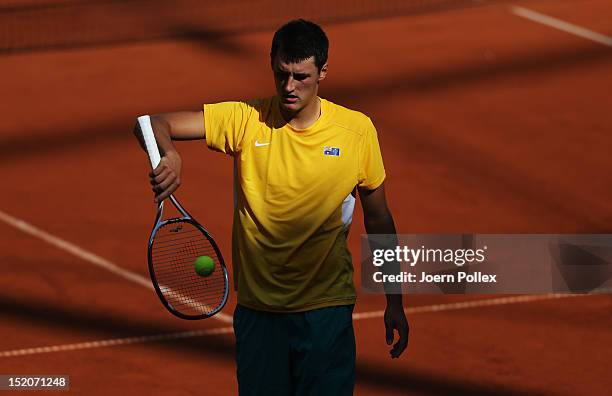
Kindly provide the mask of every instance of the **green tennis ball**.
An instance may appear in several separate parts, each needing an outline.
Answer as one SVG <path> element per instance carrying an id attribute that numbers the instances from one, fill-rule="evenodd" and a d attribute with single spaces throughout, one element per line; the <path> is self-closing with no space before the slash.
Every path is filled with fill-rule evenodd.
<path id="1" fill-rule="evenodd" d="M 213 259 L 208 256 L 200 256 L 196 258 L 194 263 L 195 271 L 198 275 L 203 276 L 207 276 L 211 275 L 214 270 L 215 265 Z"/>

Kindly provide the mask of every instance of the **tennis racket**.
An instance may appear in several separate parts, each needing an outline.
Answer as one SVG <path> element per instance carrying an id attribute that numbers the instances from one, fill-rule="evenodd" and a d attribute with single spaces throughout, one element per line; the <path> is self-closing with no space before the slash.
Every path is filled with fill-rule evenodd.
<path id="1" fill-rule="evenodd" d="M 208 318 L 219 312 L 227 301 L 229 290 L 228 273 L 219 249 L 213 238 L 180 204 L 174 196 L 170 194 L 169 199 L 181 216 L 163 220 L 164 200 L 158 204 L 156 220 L 148 242 L 148 264 L 151 279 L 156 292 L 164 306 L 174 315 L 180 318 L 192 320 Z M 153 132 L 149 115 L 137 117 L 152 167 L 156 168 L 161 159 L 158 147 Z M 215 265 L 211 275 L 201 276 L 196 273 L 195 266 L 196 258 L 203 256 L 209 256 Z"/>

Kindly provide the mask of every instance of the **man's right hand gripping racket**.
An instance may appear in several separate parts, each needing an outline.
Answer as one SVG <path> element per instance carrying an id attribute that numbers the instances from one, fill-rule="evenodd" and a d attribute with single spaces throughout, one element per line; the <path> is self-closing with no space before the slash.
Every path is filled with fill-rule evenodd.
<path id="1" fill-rule="evenodd" d="M 150 275 L 156 292 L 164 306 L 173 314 L 180 318 L 192 320 L 208 318 L 219 312 L 227 301 L 229 290 L 228 274 L 218 246 L 208 232 L 186 212 L 174 196 L 170 195 L 169 199 L 182 216 L 163 220 L 164 201 L 159 203 L 155 223 L 148 244 L 148 262 Z M 153 170 L 157 167 L 161 159 L 149 115 L 137 117 Z M 205 262 L 208 267 L 205 272 L 196 272 L 196 260 Z M 214 265 L 210 273 L 211 261 Z"/>

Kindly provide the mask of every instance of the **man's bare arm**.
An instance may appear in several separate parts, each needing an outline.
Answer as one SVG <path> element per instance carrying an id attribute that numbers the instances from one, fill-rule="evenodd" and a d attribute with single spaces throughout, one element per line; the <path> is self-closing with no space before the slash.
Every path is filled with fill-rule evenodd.
<path id="1" fill-rule="evenodd" d="M 360 189 L 359 192 L 364 214 L 364 223 L 367 234 L 382 234 L 391 235 L 395 238 L 396 231 L 393 219 L 387 204 L 386 199 L 384 184 L 373 190 Z M 391 358 L 398 358 L 406 348 L 408 342 L 409 326 L 404 311 L 401 290 L 398 292 L 393 292 L 387 291 L 386 297 L 387 301 L 387 305 L 384 318 L 386 333 L 386 340 L 388 345 L 392 344 L 394 337 L 394 330 L 397 330 L 400 338 L 390 351 Z"/>
<path id="2" fill-rule="evenodd" d="M 182 164 L 182 160 L 171 140 L 192 140 L 205 139 L 204 115 L 202 111 L 181 111 L 183 112 L 164 113 L 151 116 L 151 122 L 156 140 L 162 156 L 160 163 L 157 168 L 151 171 L 149 175 L 156 202 L 160 202 L 174 192 L 180 185 L 180 179 Z M 144 144 L 138 123 L 135 124 L 134 133 L 140 143 L 142 148 L 145 149 Z"/>

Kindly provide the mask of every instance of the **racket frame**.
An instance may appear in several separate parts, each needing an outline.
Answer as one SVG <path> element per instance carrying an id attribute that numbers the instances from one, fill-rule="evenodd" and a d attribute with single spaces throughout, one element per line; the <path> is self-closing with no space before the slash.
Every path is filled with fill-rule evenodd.
<path id="1" fill-rule="evenodd" d="M 227 301 L 229 293 L 229 279 L 227 269 L 224 263 L 220 250 L 212 237 L 205 228 L 192 218 L 173 195 L 169 195 L 169 199 L 181 214 L 183 216 L 162 220 L 164 205 L 164 201 L 159 203 L 154 227 L 149 238 L 148 249 L 148 264 L 149 272 L 155 291 L 165 308 L 174 315 L 182 319 L 191 320 L 205 319 L 212 316 L 221 311 Z M 221 303 L 210 313 L 198 315 L 188 315 L 174 309 L 170 303 L 168 302 L 159 286 L 153 265 L 152 249 L 156 233 L 162 227 L 166 225 L 180 222 L 186 222 L 196 227 L 208 240 L 216 253 L 224 278 L 225 292 Z"/>

